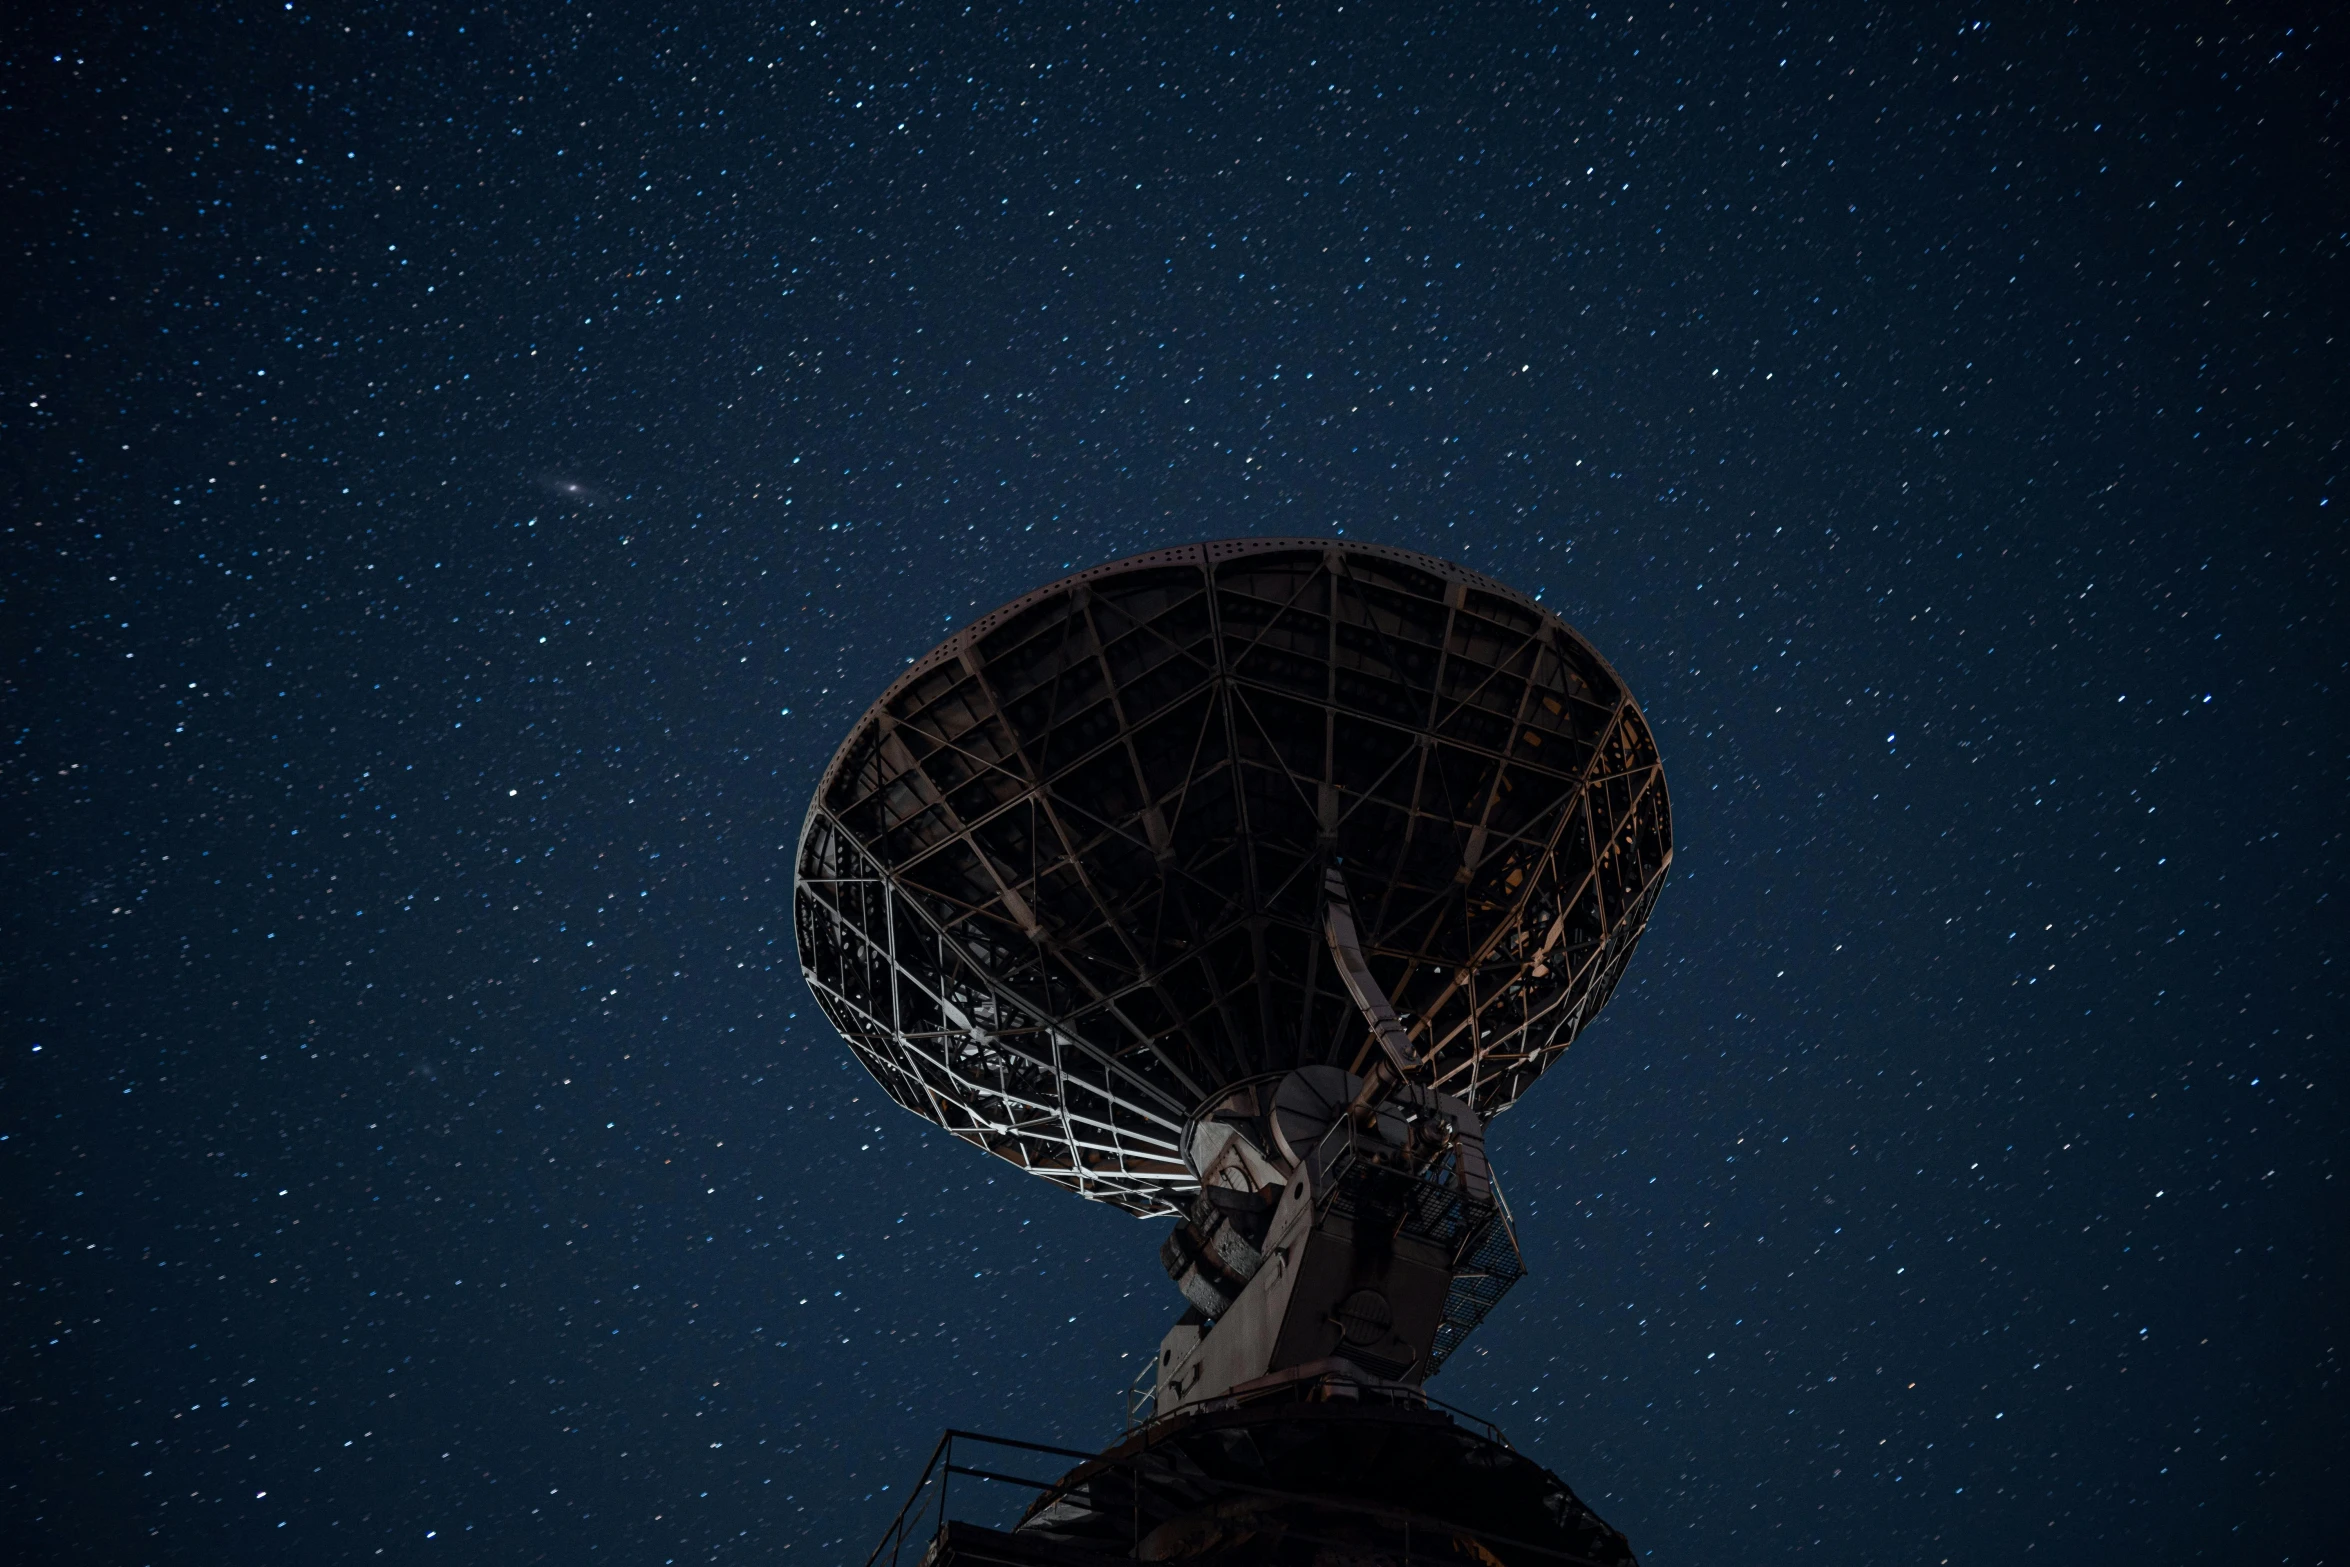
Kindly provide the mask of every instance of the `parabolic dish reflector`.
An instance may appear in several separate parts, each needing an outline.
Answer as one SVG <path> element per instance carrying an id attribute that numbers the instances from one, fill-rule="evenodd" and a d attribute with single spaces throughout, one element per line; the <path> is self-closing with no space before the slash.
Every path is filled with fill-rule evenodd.
<path id="1" fill-rule="evenodd" d="M 1672 858 L 1668 796 L 1652 732 L 1615 672 L 1573 629 L 1530 599 L 1462 567 L 1395 548 L 1293 539 L 1229 541 L 1158 551 L 1075 574 L 986 615 L 917 661 L 861 718 L 821 778 L 800 842 L 794 921 L 804 973 L 820 1005 L 876 1079 L 905 1108 L 1052 1182 L 1139 1214 L 1172 1213 L 1198 1184 L 1183 1141 L 1192 1118 L 1238 1084 L 1320 1064 L 1360 1072 L 1379 1048 L 1325 941 L 1326 873 L 1340 871 L 1366 962 L 1411 1037 L 1415 1080 L 1491 1117 L 1512 1103 L 1598 1013 L 1623 971 Z"/>

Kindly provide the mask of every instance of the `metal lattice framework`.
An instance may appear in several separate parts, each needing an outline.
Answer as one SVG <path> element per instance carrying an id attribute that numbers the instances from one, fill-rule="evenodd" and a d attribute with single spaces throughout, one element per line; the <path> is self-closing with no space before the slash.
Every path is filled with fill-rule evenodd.
<path id="1" fill-rule="evenodd" d="M 1195 1182 L 1179 1151 L 1187 1118 L 1230 1084 L 1316 1062 L 1362 1070 L 1374 1046 L 1321 935 L 1325 868 L 1342 869 L 1371 968 L 1428 1060 L 1413 1076 L 1491 1116 L 1512 1103 L 1599 1011 L 1623 971 L 1671 860 L 1670 808 L 1654 737 L 1617 675 L 1571 627 L 1521 595 L 1456 565 L 1392 548 L 1308 540 L 1240 540 L 1155 552 L 1072 575 L 986 616 L 914 664 L 861 719 L 823 776 L 802 832 L 795 914 L 803 969 L 825 1013 L 896 1102 L 1044 1178 L 1139 1214 L 1165 1213 Z"/>

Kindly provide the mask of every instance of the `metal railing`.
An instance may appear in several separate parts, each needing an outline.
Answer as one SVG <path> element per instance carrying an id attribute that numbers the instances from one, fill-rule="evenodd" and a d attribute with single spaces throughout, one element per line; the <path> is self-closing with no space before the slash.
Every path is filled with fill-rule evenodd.
<path id="1" fill-rule="evenodd" d="M 941 1438 L 896 1517 L 867 1559 L 866 1567 L 877 1567 L 886 1554 L 891 1567 L 903 1567 L 902 1552 L 909 1541 L 920 1541 L 915 1561 L 945 1526 L 951 1481 L 958 1475 L 984 1483 L 1013 1485 L 1044 1494 L 1057 1488 L 1059 1480 L 1041 1480 L 958 1462 L 956 1451 L 958 1443 L 1084 1460 L 1098 1456 L 1088 1452 L 949 1428 Z"/>
<path id="2" fill-rule="evenodd" d="M 1433 1375 L 1525 1272 L 1510 1213 L 1497 1182 L 1487 1176 L 1484 1194 L 1472 1197 L 1457 1172 L 1444 1163 L 1415 1170 L 1390 1163 L 1386 1146 L 1367 1141 L 1351 1122 L 1341 1118 L 1323 1137 L 1315 1154 L 1322 1178 L 1315 1197 L 1318 1214 L 1335 1206 L 1348 1211 L 1357 1200 L 1346 1177 L 1362 1166 L 1386 1169 L 1393 1197 L 1401 1204 L 1397 1220 L 1412 1233 L 1449 1251 L 1453 1276 L 1424 1374 Z"/>
<path id="3" fill-rule="evenodd" d="M 1123 1431 L 1131 1431 L 1155 1418 L 1159 1368 L 1157 1355 L 1153 1354 L 1145 1360 L 1140 1372 L 1124 1390 L 1121 1396 Z"/>
<path id="4" fill-rule="evenodd" d="M 879 1567 L 886 1552 L 891 1567 L 911 1567 L 902 1554 L 908 1543 L 917 1543 L 916 1565 L 949 1526 L 948 1501 L 951 1480 L 958 1475 L 987 1484 L 1010 1484 L 1049 1498 L 1063 1491 L 1069 1476 L 1047 1481 L 957 1461 L 958 1443 L 1080 1460 L 1093 1460 L 1103 1455 L 950 1428 L 935 1447 L 914 1488 L 865 1565 Z M 1406 1508 L 1351 1496 L 1342 1505 L 1364 1515 L 1390 1520 L 1402 1531 L 1403 1561 L 1458 1561 L 1453 1544 L 1459 1538 L 1533 1554 L 1568 1567 L 1603 1567 L 1602 1563 L 1554 1544 L 1523 1540 L 1455 1520 L 1434 1519 Z M 1507 1450 L 1510 1445 L 1497 1426 L 1414 1390 L 1388 1386 L 1375 1391 L 1394 1402 L 1435 1406 L 1455 1416 Z M 1275 1500 L 1326 1504 L 1336 1499 L 1316 1491 L 1254 1483 L 1221 1475 L 1216 1484 L 1226 1492 Z M 1307 1543 L 1350 1548 L 1359 1543 L 1328 1538 L 1293 1525 L 1286 1530 L 1289 1538 Z M 1440 1554 L 1432 1557 L 1414 1550 L 1413 1531 L 1420 1526 L 1436 1529 Z M 1168 1482 L 1136 1472 L 1131 1475 L 1138 1503 L 1142 1491 Z M 1255 1400 L 1245 1397 L 1213 1401 L 1202 1408 L 1235 1407 Z M 1139 1537 L 1142 1516 L 1137 1510 L 1135 1528 Z"/>

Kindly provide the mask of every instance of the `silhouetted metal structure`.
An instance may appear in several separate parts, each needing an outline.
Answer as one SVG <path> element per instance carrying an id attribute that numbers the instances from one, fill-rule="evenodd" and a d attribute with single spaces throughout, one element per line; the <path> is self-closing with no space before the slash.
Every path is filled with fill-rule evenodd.
<path id="1" fill-rule="evenodd" d="M 1338 1452 L 1395 1454 L 1396 1473 L 1543 1473 L 1504 1448 L 1486 1456 L 1417 1390 L 1522 1272 L 1509 1214 L 1484 1159 L 1484 1122 L 1511 1105 L 1603 1006 L 1628 961 L 1671 860 L 1670 808 L 1653 736 L 1620 680 L 1586 641 L 1538 604 L 1464 568 L 1401 550 L 1332 541 L 1242 540 L 1160 551 L 1076 574 L 987 615 L 912 665 L 859 722 L 822 778 L 802 832 L 795 920 L 805 976 L 827 1015 L 897 1103 L 1028 1171 L 1136 1214 L 1177 1216 L 1161 1258 L 1190 1306 L 1160 1346 L 1138 1434 L 1056 1483 L 1006 1545 L 930 1537 L 933 1559 L 1090 1561 L 1127 1555 L 1207 1561 L 1630 1560 L 1628 1549 L 1549 1476 L 1509 1492 L 1557 1524 L 1539 1539 L 1458 1516 L 1465 1491 L 1364 1491 L 1419 1531 L 1403 1556 L 1333 1477 Z M 1239 1443 L 1269 1464 L 1247 1485 L 1176 1460 Z M 1439 1527 L 1515 1545 L 1433 1546 Z"/>

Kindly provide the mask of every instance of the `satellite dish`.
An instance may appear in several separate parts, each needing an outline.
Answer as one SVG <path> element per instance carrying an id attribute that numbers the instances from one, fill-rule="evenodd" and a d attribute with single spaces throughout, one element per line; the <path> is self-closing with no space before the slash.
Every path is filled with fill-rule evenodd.
<path id="1" fill-rule="evenodd" d="M 1628 961 L 1671 861 L 1671 811 L 1653 734 L 1620 679 L 1585 640 L 1539 603 L 1465 568 L 1407 551 L 1340 540 L 1238 540 L 1157 551 L 1069 576 L 986 615 L 913 663 L 857 722 L 822 777 L 801 832 L 794 920 L 803 970 L 821 1008 L 886 1091 L 903 1107 L 1044 1179 L 1140 1215 L 1179 1212 L 1200 1188 L 1191 1137 L 1246 1083 L 1326 1086 L 1385 1071 L 1491 1117 L 1515 1101 L 1598 1013 Z M 1260 1155 L 1293 1159 L 1317 1112 L 1300 1100 L 1249 1135 Z"/>
<path id="2" fill-rule="evenodd" d="M 1174 1215 L 1158 1254 L 1185 1306 L 1145 1365 L 1150 1424 L 1052 1484 L 1008 1532 L 942 1518 L 925 1560 L 1281 1560 L 1577 1561 L 1634 1567 L 1630 1547 L 1540 1467 L 1442 1414 L 1423 1387 L 1525 1272 L 1512 1223 L 1485 1156 L 1485 1122 L 1514 1103 L 1604 1006 L 1638 941 L 1672 857 L 1669 801 L 1653 735 L 1621 681 L 1584 640 L 1541 605 L 1466 569 L 1400 549 L 1290 538 L 1213 543 L 1155 552 L 1073 575 L 985 616 L 915 662 L 858 721 L 820 781 L 800 841 L 794 924 L 808 986 L 851 1048 L 897 1103 L 1042 1178 L 1139 1215 Z"/>

